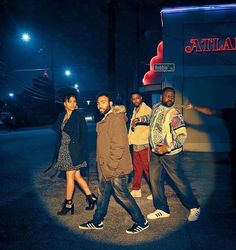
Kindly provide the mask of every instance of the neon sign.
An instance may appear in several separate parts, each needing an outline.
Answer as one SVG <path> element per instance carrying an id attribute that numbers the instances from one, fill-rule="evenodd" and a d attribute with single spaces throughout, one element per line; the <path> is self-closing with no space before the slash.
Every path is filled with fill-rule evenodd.
<path id="1" fill-rule="evenodd" d="M 185 53 L 190 54 L 195 52 L 196 53 L 200 53 L 217 52 L 236 51 L 236 37 L 231 38 L 231 37 L 222 38 L 214 37 L 212 38 L 193 38 L 189 40 L 190 45 L 185 46 L 184 51 L 185 49 Z"/>

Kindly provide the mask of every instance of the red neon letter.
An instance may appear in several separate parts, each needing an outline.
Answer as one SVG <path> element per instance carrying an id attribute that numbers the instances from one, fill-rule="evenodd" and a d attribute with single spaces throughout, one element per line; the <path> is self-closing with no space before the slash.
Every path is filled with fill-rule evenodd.
<path id="1" fill-rule="evenodd" d="M 198 39 L 190 39 L 190 41 L 191 45 L 185 47 L 185 52 L 189 54 L 193 52 L 195 50 L 197 52 L 202 52 L 202 50 L 199 43 Z"/>
<path id="2" fill-rule="evenodd" d="M 222 48 L 222 50 L 226 51 L 231 50 L 233 50 L 233 48 L 230 38 L 231 37 L 227 37 L 225 40 L 224 44 Z"/>
<path id="3" fill-rule="evenodd" d="M 203 43 L 203 48 L 202 52 L 210 52 L 211 50 L 210 45 L 211 39 L 209 38 L 202 38 L 201 41 L 202 45 Z"/>

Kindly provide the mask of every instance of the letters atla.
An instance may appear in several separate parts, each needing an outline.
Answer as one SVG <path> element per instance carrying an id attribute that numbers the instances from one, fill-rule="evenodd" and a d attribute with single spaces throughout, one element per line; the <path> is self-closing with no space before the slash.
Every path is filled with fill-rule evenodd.
<path id="1" fill-rule="evenodd" d="M 194 52 L 197 53 L 217 52 L 234 51 L 236 51 L 236 37 L 230 38 L 232 37 L 220 38 L 214 37 L 212 38 L 199 38 L 201 39 L 193 38 L 189 40 L 190 45 L 185 46 L 185 52 L 188 54 L 190 54 Z"/>

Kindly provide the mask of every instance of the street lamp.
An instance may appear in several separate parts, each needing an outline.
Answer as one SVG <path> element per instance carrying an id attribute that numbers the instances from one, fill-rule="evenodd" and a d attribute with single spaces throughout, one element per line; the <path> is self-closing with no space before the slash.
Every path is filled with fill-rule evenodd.
<path id="1" fill-rule="evenodd" d="M 74 87 L 78 93 L 80 92 L 79 89 L 79 85 L 75 83 L 74 86 Z"/>
<path id="2" fill-rule="evenodd" d="M 49 49 L 50 53 L 51 72 L 51 80 L 53 87 L 54 85 L 54 50 L 52 41 L 50 41 L 50 47 Z M 25 42 L 26 43 L 28 43 L 31 39 L 31 35 L 28 33 L 22 33 L 21 38 L 21 40 Z"/>
<path id="3" fill-rule="evenodd" d="M 23 33 L 21 37 L 21 39 L 25 42 L 29 42 L 31 38 L 29 34 L 30 33 Z"/>
<path id="4" fill-rule="evenodd" d="M 14 93 L 9 93 L 9 97 L 14 97 Z"/>
<path id="5" fill-rule="evenodd" d="M 67 76 L 71 76 L 71 71 L 69 70 L 65 70 L 65 75 Z"/>

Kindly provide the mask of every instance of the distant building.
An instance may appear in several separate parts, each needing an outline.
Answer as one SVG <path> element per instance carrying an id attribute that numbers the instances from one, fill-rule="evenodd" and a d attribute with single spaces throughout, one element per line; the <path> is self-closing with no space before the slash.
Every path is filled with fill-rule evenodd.
<path id="1" fill-rule="evenodd" d="M 47 124 L 51 122 L 55 119 L 55 94 L 54 87 L 51 82 L 46 72 L 44 72 L 43 76 L 40 76 L 32 80 L 32 86 L 24 88 L 23 93 L 23 102 L 25 109 L 26 114 L 28 123 L 31 125 L 36 125 Z"/>

